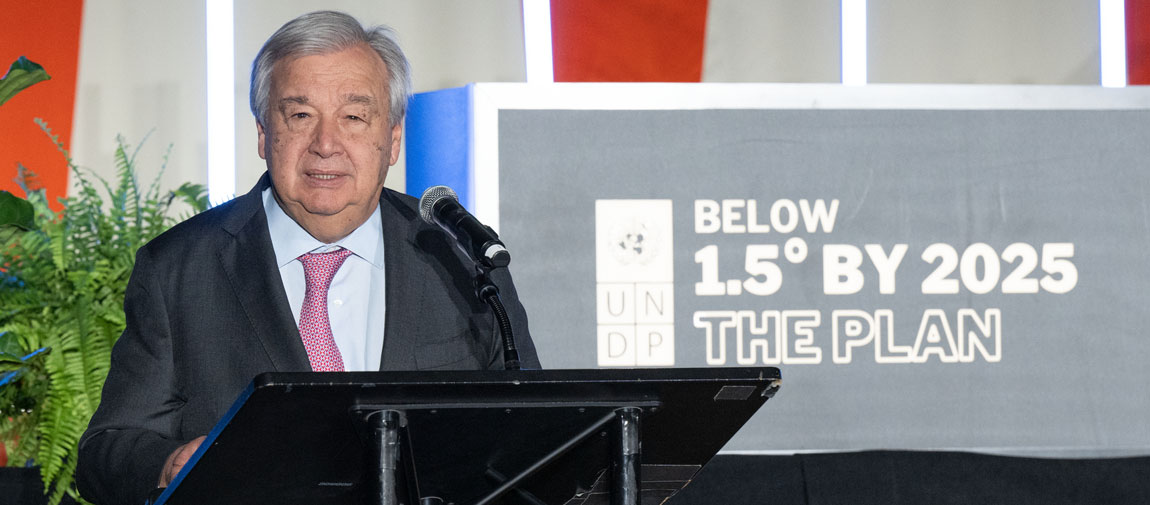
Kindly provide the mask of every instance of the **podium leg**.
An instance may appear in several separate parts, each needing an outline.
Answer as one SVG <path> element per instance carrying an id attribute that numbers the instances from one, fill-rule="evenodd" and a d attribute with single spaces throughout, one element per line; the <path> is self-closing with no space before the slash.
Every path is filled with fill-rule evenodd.
<path id="1" fill-rule="evenodd" d="M 641 409 L 634 407 L 627 407 L 616 410 L 616 421 L 617 441 L 613 456 L 612 505 L 640 505 L 640 472 L 641 458 L 640 435 L 640 419 Z"/>
<path id="2" fill-rule="evenodd" d="M 400 453 L 399 435 L 400 421 L 400 415 L 398 411 L 387 410 L 374 413 L 369 417 L 369 423 L 374 435 L 373 439 L 376 451 L 379 456 L 378 467 L 379 493 L 379 499 L 377 503 L 381 505 L 399 505 L 399 491 L 398 486 L 401 469 L 399 465 Z"/>

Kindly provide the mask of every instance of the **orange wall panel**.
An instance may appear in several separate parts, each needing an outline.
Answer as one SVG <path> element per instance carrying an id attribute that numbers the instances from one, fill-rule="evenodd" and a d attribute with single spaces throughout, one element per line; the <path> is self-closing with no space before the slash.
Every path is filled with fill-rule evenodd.
<path id="1" fill-rule="evenodd" d="M 50 201 L 65 195 L 67 190 L 68 170 L 65 158 L 34 122 L 34 118 L 43 118 L 65 146 L 70 145 L 77 76 L 80 33 L 83 9 L 83 0 L 66 0 L 45 2 L 22 0 L 0 0 L 0 8 L 4 13 L 4 27 L 0 32 L 0 72 L 6 72 L 11 63 L 22 55 L 43 66 L 52 78 L 27 88 L 0 107 L 0 189 L 23 195 L 15 182 L 18 162 L 38 175 L 38 183 L 47 190 Z"/>
<path id="2" fill-rule="evenodd" d="M 1127 75 L 1128 83 L 1132 85 L 1150 85 L 1150 0 L 1125 0 L 1126 37 L 1127 45 Z"/>
<path id="3" fill-rule="evenodd" d="M 708 0 L 551 0 L 554 81 L 559 82 L 697 82 L 701 81 Z"/>

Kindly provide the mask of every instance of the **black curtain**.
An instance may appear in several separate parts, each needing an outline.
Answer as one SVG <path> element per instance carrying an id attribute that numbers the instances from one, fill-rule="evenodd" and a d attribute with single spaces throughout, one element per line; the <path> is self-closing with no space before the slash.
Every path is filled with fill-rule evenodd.
<path id="1" fill-rule="evenodd" d="M 1103 459 L 1056 459 L 1010 457 L 954 452 L 871 451 L 850 453 L 805 454 L 789 456 L 750 456 L 720 455 L 704 468 L 688 486 L 669 501 L 667 505 L 742 504 L 823 505 L 838 504 L 867 505 L 981 504 L 1040 505 L 1079 504 L 1150 504 L 1150 457 Z"/>

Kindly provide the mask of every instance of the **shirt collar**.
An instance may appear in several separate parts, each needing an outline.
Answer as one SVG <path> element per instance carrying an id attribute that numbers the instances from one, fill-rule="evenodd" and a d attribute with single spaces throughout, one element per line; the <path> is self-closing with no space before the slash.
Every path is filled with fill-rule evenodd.
<path id="1" fill-rule="evenodd" d="M 283 267 L 303 254 L 310 252 L 325 252 L 340 247 L 350 250 L 354 254 L 382 269 L 382 254 L 377 254 L 383 246 L 381 212 L 378 204 L 366 223 L 362 224 L 346 237 L 331 244 L 324 243 L 313 237 L 294 220 L 284 212 L 275 199 L 270 186 L 262 191 L 262 199 L 278 267 Z"/>

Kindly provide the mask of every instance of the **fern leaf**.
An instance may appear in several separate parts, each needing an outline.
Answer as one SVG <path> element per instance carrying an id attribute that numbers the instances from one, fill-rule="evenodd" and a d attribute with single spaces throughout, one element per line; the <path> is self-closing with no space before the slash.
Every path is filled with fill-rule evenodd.
<path id="1" fill-rule="evenodd" d="M 115 157 L 117 176 L 112 183 L 74 164 L 56 135 L 41 121 L 37 122 L 65 157 L 74 176 L 72 197 L 60 199 L 65 210 L 54 213 L 43 190 L 25 191 L 35 210 L 35 229 L 0 238 L 0 332 L 9 332 L 22 349 L 38 349 L 50 345 L 50 350 L 25 361 L 17 387 L 0 388 L 0 438 L 18 437 L 22 442 L 9 449 L 14 462 L 34 458 L 41 469 L 51 505 L 56 505 L 64 495 L 78 497 L 73 481 L 78 441 L 97 406 L 110 363 L 111 349 L 127 323 L 122 310 L 124 291 L 133 266 L 136 249 L 176 222 L 168 213 L 177 197 L 197 212 L 207 207 L 206 192 L 202 186 L 187 184 L 170 193 L 159 192 L 159 176 L 142 195 L 136 176 L 136 159 L 143 141 L 133 150 L 119 137 Z M 19 365 L 0 358 L 0 369 L 10 371 Z M 33 408 L 12 410 L 17 402 L 26 402 Z M 164 154 L 164 167 L 172 149 Z"/>

